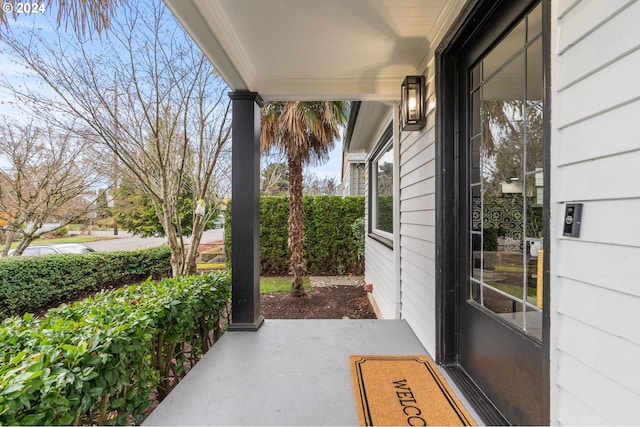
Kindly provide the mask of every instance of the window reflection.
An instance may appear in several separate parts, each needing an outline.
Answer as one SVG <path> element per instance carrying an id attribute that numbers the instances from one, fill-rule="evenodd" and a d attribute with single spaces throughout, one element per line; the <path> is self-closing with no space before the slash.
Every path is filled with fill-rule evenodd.
<path id="1" fill-rule="evenodd" d="M 393 147 L 391 143 L 386 147 L 374 163 L 376 171 L 375 220 L 375 228 L 381 231 L 393 234 Z"/>
<path id="2" fill-rule="evenodd" d="M 469 163 L 470 220 L 469 225 L 470 272 L 468 297 L 482 305 L 504 320 L 540 338 L 542 299 L 542 245 L 544 184 L 543 169 L 542 44 L 539 35 L 540 9 L 536 8 L 532 13 L 535 17 L 527 17 L 470 71 L 469 82 L 480 82 L 471 88 L 468 95 L 470 108 Z"/>

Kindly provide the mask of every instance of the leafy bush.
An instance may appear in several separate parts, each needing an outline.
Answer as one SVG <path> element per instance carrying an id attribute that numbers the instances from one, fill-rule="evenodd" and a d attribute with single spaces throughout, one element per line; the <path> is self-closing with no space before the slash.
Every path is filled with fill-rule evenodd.
<path id="1" fill-rule="evenodd" d="M 305 211 L 309 211 L 311 215 L 307 214 L 305 244 L 308 273 L 315 274 L 333 274 L 360 273 L 362 268 L 358 257 L 356 240 L 351 229 L 351 225 L 355 219 L 364 216 L 364 197 L 318 196 L 316 197 L 305 197 Z"/>
<path id="2" fill-rule="evenodd" d="M 84 290 L 96 290 L 123 280 L 138 278 L 144 279 L 150 275 L 156 277 L 166 275 L 171 271 L 170 260 L 170 250 L 166 247 L 159 247 L 144 250 L 113 252 L 97 252 L 86 254 L 71 254 L 30 257 L 12 257 L 0 259 L 0 319 L 13 315 L 35 310 L 69 298 Z"/>
<path id="3" fill-rule="evenodd" d="M 317 196 L 304 196 L 305 222 L 305 243 L 307 270 L 310 274 L 330 274 L 361 273 L 363 264 L 358 254 L 357 242 L 351 229 L 351 225 L 356 219 L 364 216 L 364 197 Z M 265 197 L 260 198 L 260 258 L 261 274 L 287 274 L 289 269 L 290 252 L 287 245 L 288 235 L 288 197 Z M 231 232 L 232 204 L 228 202 L 225 229 L 225 241 L 224 246 L 227 253 L 227 262 L 230 263 L 231 255 Z"/>
<path id="4" fill-rule="evenodd" d="M 365 253 L 365 217 L 360 217 L 355 220 L 351 225 L 351 229 L 355 239 L 356 239 L 357 252 L 359 257 L 362 258 Z"/>
<path id="5" fill-rule="evenodd" d="M 140 285 L 131 286 L 51 310 L 40 323 L 29 314 L 21 318 L 11 317 L 0 324 L 0 425 L 31 425 L 130 424 L 129 417 L 140 423 L 149 404 L 150 393 L 156 391 L 161 400 L 185 374 L 188 366 L 194 364 L 220 334 L 220 322 L 228 303 L 231 288 L 229 277 L 223 274 L 209 274 L 197 276 L 166 279 L 156 283 L 150 280 Z"/>
<path id="6" fill-rule="evenodd" d="M 69 231 L 68 227 L 62 227 L 58 229 L 51 232 L 51 235 L 55 237 L 63 237 L 67 236 Z"/>

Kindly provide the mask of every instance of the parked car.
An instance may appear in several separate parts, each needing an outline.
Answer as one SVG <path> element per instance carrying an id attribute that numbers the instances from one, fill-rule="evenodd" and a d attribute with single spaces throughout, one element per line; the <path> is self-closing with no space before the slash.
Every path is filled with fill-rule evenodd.
<path id="1" fill-rule="evenodd" d="M 22 256 L 32 256 L 58 254 L 82 254 L 91 252 L 95 252 L 95 250 L 83 244 L 75 243 L 61 243 L 63 244 L 40 245 L 33 245 L 29 246 L 23 251 Z M 9 251 L 8 255 L 13 257 L 16 249 Z"/>

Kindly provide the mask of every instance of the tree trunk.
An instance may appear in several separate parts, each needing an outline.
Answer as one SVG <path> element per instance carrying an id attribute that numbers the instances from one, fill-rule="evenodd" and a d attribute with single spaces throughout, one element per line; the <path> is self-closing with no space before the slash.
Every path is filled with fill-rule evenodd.
<path id="1" fill-rule="evenodd" d="M 15 238 L 16 232 L 16 231 L 12 229 L 12 230 L 7 232 L 5 237 L 6 237 L 5 243 L 2 252 L 0 256 L 5 257 L 7 256 L 13 242 Z"/>
<path id="2" fill-rule="evenodd" d="M 289 206 L 289 216 L 288 225 L 289 229 L 288 238 L 288 244 L 291 251 L 290 270 L 292 274 L 292 286 L 291 295 L 294 297 L 300 297 L 305 295 L 305 293 L 302 282 L 305 272 L 304 249 L 304 242 L 305 218 L 303 202 L 303 183 L 302 165 L 299 159 L 294 159 L 288 158 L 289 174 L 290 197 Z"/>
<path id="3" fill-rule="evenodd" d="M 192 235 L 191 235 L 189 247 L 185 258 L 185 262 L 183 267 L 185 275 L 195 275 L 197 272 L 197 267 L 196 260 L 198 253 L 198 249 L 206 223 L 205 217 L 195 214 L 193 221 Z"/>

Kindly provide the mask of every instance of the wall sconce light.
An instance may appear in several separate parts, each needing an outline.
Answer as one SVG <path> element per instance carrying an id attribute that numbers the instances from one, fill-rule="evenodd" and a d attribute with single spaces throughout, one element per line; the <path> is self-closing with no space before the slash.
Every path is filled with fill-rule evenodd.
<path id="1" fill-rule="evenodd" d="M 425 79 L 423 75 L 417 76 L 406 76 L 401 87 L 401 129 L 404 131 L 413 131 L 422 129 L 426 123 L 425 104 L 426 96 L 425 83 Z"/>

